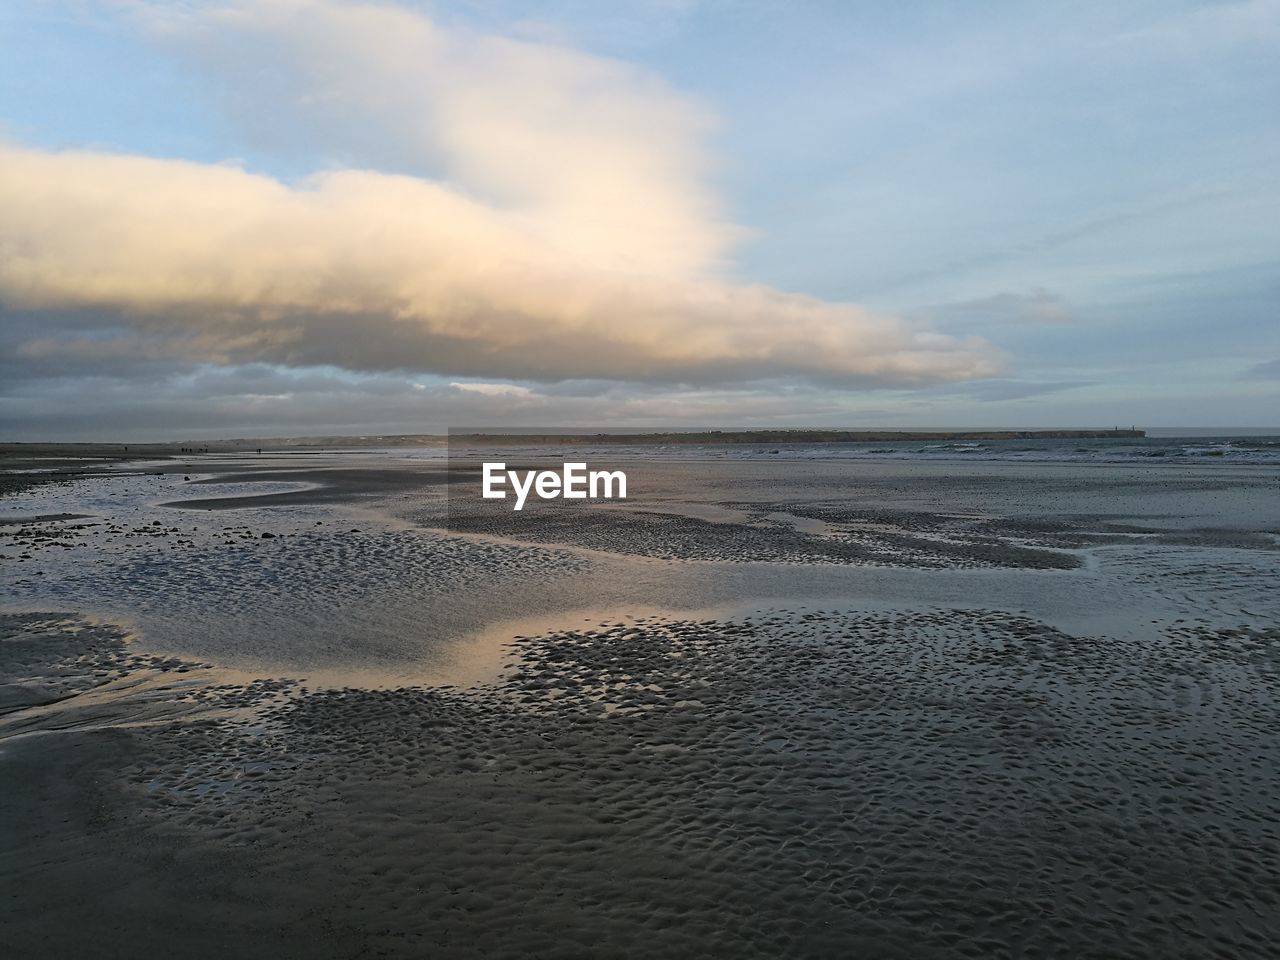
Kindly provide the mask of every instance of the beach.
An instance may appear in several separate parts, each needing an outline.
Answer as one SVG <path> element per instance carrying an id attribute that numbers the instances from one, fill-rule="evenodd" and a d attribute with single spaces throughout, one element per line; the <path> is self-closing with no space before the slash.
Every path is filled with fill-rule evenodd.
<path id="1" fill-rule="evenodd" d="M 494 451 L 427 449 L 226 450 L 145 460 L 12 460 L 0 512 L 3 607 L 0 611 L 0 924 L 15 956 L 182 956 L 1268 957 L 1280 935 L 1279 653 L 1280 647 L 1280 471 L 1269 443 L 1066 438 L 1030 447 L 1016 441 L 570 451 L 628 472 L 626 500 L 532 503 L 522 511 L 478 497 L 478 465 Z M 522 448 L 503 453 L 512 464 L 560 463 L 571 452 Z"/>

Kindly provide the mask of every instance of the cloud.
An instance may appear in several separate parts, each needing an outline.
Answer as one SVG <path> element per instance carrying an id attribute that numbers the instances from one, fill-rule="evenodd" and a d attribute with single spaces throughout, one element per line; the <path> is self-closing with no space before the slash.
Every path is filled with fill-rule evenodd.
<path id="1" fill-rule="evenodd" d="M 1006 400 L 1023 399 L 1066 390 L 1070 390 L 1094 385 L 1095 381 L 1025 381 L 1010 379 L 992 379 L 994 380 L 977 381 L 955 388 L 959 394 L 984 402 L 996 402 Z"/>
<path id="2" fill-rule="evenodd" d="M 1006 378 L 971 380 L 965 383 L 936 385 L 910 390 L 910 396 L 915 400 L 940 401 L 971 401 L 981 404 L 1015 401 L 1098 385 L 1096 380 L 1059 380 L 1055 381 Z"/>
<path id="3" fill-rule="evenodd" d="M 1102 41 L 1102 45 L 1115 45 L 1126 51 L 1136 50 L 1170 58 L 1201 57 L 1240 45 L 1270 46 L 1280 37 L 1280 3 L 1275 0 L 1231 0 L 1225 2 L 1179 10 L 1149 26 L 1129 31 Z"/>
<path id="4" fill-rule="evenodd" d="M 1156 196 L 1081 219 L 1077 222 L 1029 238 L 1019 243 L 970 251 L 939 265 L 898 275 L 879 285 L 881 291 L 919 285 L 928 281 L 981 270 L 1003 264 L 1019 262 L 1047 252 L 1070 246 L 1082 240 L 1113 234 L 1135 226 L 1149 229 L 1150 224 L 1187 211 L 1248 195 L 1248 188 L 1237 185 L 1229 187 L 1211 187 L 1206 189 L 1182 190 L 1171 196 Z"/>
<path id="5" fill-rule="evenodd" d="M 1059 296 L 1043 288 L 1037 288 L 1026 294 L 1005 292 L 948 305 L 949 309 L 966 314 L 986 316 L 1000 322 L 1039 325 L 1070 324 L 1073 319 L 1068 304 Z"/>
<path id="6" fill-rule="evenodd" d="M 689 274 L 714 265 L 745 232 L 721 218 L 718 199 L 704 184 L 710 161 L 702 140 L 715 123 L 709 110 L 668 88 L 659 78 L 631 66 L 558 46 L 440 25 L 417 13 L 397 6 L 311 0 L 260 0 L 194 9 L 151 3 L 138 6 L 140 23 L 155 42 L 210 78 L 226 111 L 258 144 L 275 152 L 326 156 L 339 166 L 396 170 L 437 180 L 455 194 L 501 210 L 517 211 L 553 253 L 624 271 Z"/>
<path id="7" fill-rule="evenodd" d="M 1280 358 L 1261 362 L 1255 364 L 1248 369 L 1247 375 L 1253 378 L 1264 379 L 1273 379 L 1280 380 Z"/>
<path id="8" fill-rule="evenodd" d="M 531 388 L 515 384 L 500 383 L 458 382 L 453 382 L 448 385 L 457 390 L 481 395 L 488 397 L 507 397 L 517 399 L 531 399 L 537 396 Z"/>
<path id="9" fill-rule="evenodd" d="M 148 35 L 215 79 L 229 114 L 262 146 L 329 158 L 330 168 L 293 182 L 236 167 L 91 151 L 48 151 L 0 144 L 0 302 L 34 311 L 94 310 L 125 331 L 117 346 L 67 341 L 70 331 L 53 330 L 21 348 L 28 356 L 120 350 L 139 337 L 150 351 L 191 362 L 327 365 L 367 371 L 418 370 L 465 377 L 549 380 L 580 378 L 687 383 L 798 376 L 843 385 L 932 383 L 990 376 L 1002 366 L 1003 354 L 982 340 L 947 336 L 847 303 L 836 303 L 729 280 L 726 264 L 745 231 L 727 221 L 708 182 L 710 113 L 636 68 L 552 45 L 446 27 L 402 8 L 308 0 L 267 0 L 219 7 L 136 6 Z"/>

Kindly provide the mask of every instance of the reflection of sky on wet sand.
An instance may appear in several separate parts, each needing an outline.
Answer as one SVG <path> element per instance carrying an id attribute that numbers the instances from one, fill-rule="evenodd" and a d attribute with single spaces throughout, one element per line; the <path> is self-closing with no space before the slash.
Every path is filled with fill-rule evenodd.
<path id="1" fill-rule="evenodd" d="M 85 518 L 44 524 L 44 532 L 64 531 L 20 563 L 16 535 L 3 544 L 8 609 L 75 609 L 134 623 L 140 649 L 196 657 L 232 670 L 301 677 L 323 685 L 389 686 L 423 682 L 470 684 L 492 678 L 501 670 L 506 643 L 519 634 L 660 613 L 727 616 L 752 607 L 801 611 L 807 604 L 838 610 L 955 607 L 1026 611 L 1067 631 L 1138 638 L 1152 632 L 1152 624 L 1186 618 L 1230 622 L 1245 610 L 1273 609 L 1274 553 L 1206 544 L 1169 547 L 1134 532 L 1116 532 L 1107 546 L 1067 551 L 1083 560 L 1078 570 L 927 569 L 879 564 L 686 561 L 631 555 L 622 539 L 611 550 L 565 542 L 544 546 L 508 537 L 452 535 L 416 526 L 412 517 L 436 510 L 438 486 L 344 503 L 234 508 L 236 498 L 314 488 L 314 471 L 329 466 L 412 471 L 418 467 L 374 453 L 310 460 L 305 482 L 253 481 L 243 474 L 301 467 L 298 461 L 267 458 L 206 465 L 200 473 L 153 475 L 142 470 L 73 484 L 37 487 L 6 502 L 6 515 L 79 514 Z M 1197 525 L 1246 526 L 1257 499 L 1247 484 L 1216 490 L 1192 479 L 1178 499 L 1183 516 L 1159 515 L 1168 504 L 1145 497 L 1134 485 L 1168 478 L 1118 469 L 1089 472 L 1090 489 L 1077 498 L 1062 479 L 1017 501 L 989 496 L 993 475 L 1022 476 L 1025 468 L 987 464 L 955 477 L 933 464 L 835 465 L 645 465 L 637 499 L 593 510 L 592 525 L 634 509 L 758 531 L 798 531 L 820 538 L 858 538 L 893 532 L 899 519 L 829 522 L 803 514 L 818 500 L 880 504 L 895 476 L 917 483 L 899 490 L 894 509 L 939 507 L 963 520 L 1051 508 L 1068 515 L 1087 497 L 1096 522 L 1080 524 L 1086 532 L 1140 502 L 1153 529 Z M 181 510 L 158 505 L 224 497 L 228 509 Z M 950 535 L 922 529 L 912 534 L 922 542 L 945 542 Z M 1110 480 L 1118 493 L 1110 503 L 1097 497 Z"/>

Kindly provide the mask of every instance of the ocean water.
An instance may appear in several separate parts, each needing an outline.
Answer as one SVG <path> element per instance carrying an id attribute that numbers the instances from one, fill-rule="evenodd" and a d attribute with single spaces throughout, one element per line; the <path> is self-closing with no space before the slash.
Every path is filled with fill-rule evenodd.
<path id="1" fill-rule="evenodd" d="M 996 461 L 1011 462 L 1140 464 L 1144 462 L 1187 463 L 1201 465 L 1215 462 L 1280 466 L 1280 436 L 1217 436 L 1073 439 L 947 440 L 839 443 L 705 444 L 636 445 L 614 444 L 544 447 L 450 447 L 449 455 L 496 459 L 544 454 L 559 459 L 583 458 L 653 460 L 766 460 L 771 459 L 829 461 L 852 460 Z M 433 451 L 425 456 L 435 459 L 441 452 Z"/>

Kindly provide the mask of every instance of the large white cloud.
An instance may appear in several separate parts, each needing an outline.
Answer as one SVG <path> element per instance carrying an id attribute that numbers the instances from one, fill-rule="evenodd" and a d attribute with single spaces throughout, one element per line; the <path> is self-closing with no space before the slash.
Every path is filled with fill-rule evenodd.
<path id="1" fill-rule="evenodd" d="M 928 382 L 988 376 L 1000 366 L 1000 354 L 984 342 L 941 336 L 859 308 L 732 281 L 724 265 L 743 231 L 725 221 L 707 184 L 706 112 L 634 68 L 554 46 L 447 29 L 404 9 L 312 0 L 274 0 L 228 7 L 140 8 L 150 34 L 215 77 L 234 117 L 267 146 L 300 146 L 345 164 L 293 183 L 225 166 L 88 151 L 51 152 L 0 144 L 0 300 L 28 309 L 98 308 L 188 358 L 227 363 L 252 360 L 534 379 L 579 377 L 690 382 L 793 375 L 845 382 Z"/>

